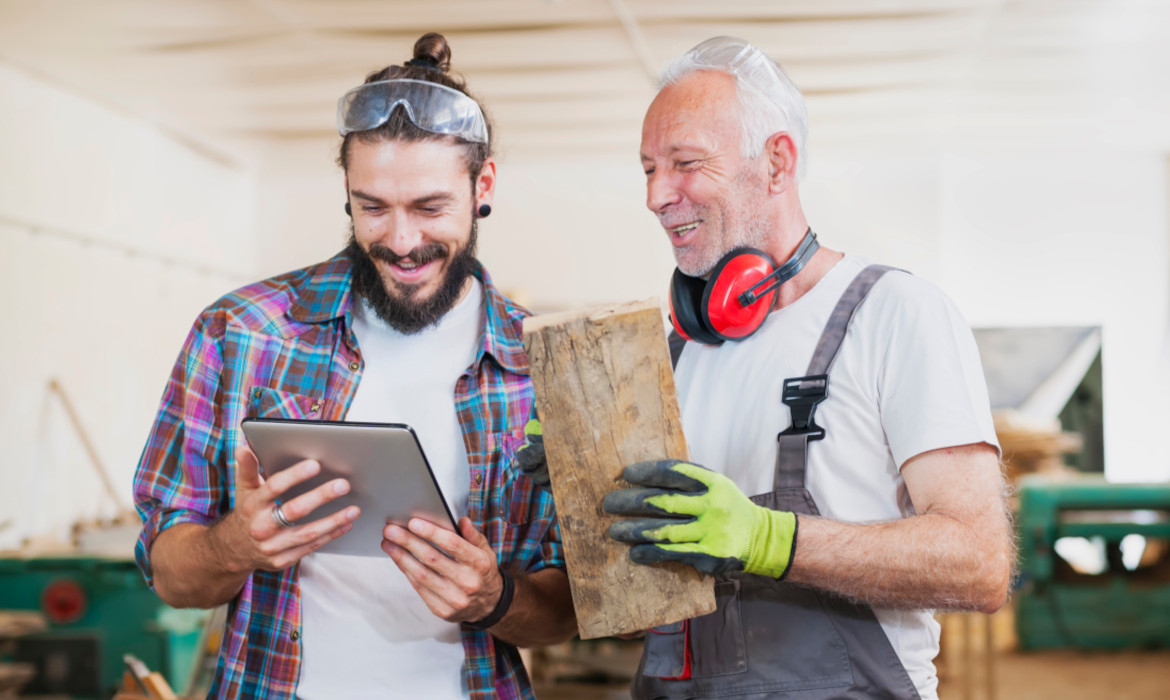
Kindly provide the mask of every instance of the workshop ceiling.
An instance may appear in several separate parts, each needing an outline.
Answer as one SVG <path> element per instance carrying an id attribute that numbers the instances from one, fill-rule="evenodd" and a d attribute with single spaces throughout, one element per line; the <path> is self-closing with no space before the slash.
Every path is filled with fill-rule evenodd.
<path id="1" fill-rule="evenodd" d="M 781 61 L 807 96 L 816 138 L 863 136 L 973 122 L 1095 127 L 1107 122 L 1130 137 L 1166 143 L 1170 113 L 1170 2 L 1159 0 L 160 0 L 0 0 L 0 60 L 83 96 L 152 122 L 213 152 L 243 154 L 335 141 L 334 100 L 373 69 L 408 58 L 415 38 L 427 31 L 441 31 L 452 44 L 454 69 L 464 74 L 496 121 L 504 154 L 538 158 L 579 154 L 636 153 L 641 117 L 653 94 L 654 77 L 666 62 L 704 38 L 719 34 L 743 35 Z"/>

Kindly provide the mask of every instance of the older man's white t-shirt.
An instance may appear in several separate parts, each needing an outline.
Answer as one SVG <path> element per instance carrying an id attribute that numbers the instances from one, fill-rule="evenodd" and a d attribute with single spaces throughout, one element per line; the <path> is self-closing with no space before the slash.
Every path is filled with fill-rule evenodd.
<path id="1" fill-rule="evenodd" d="M 972 332 L 952 302 L 931 283 L 901 272 L 890 272 L 877 282 L 857 312 L 830 373 L 829 396 L 817 409 L 814 420 L 827 431 L 825 440 L 810 443 L 806 484 L 824 517 L 857 523 L 893 520 L 915 514 L 899 470 L 908 459 L 929 450 L 976 443 L 997 445 L 983 373 Z M 693 462 L 728 475 L 749 496 L 772 490 L 779 432 L 791 425 L 789 410 L 780 401 L 783 380 L 806 375 L 813 351 L 834 306 L 850 282 L 869 263 L 848 254 L 797 302 L 770 314 L 758 332 L 747 341 L 711 346 L 687 343 L 675 371 L 683 422 Z M 875 614 L 923 699 L 937 697 L 937 678 L 932 661 L 938 651 L 939 627 L 930 611 L 874 609 Z"/>

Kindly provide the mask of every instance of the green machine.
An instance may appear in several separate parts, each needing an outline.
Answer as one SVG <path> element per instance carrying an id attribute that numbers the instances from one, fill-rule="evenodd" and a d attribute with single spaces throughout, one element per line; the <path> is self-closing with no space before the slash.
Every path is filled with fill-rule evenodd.
<path id="1" fill-rule="evenodd" d="M 0 609 L 41 611 L 50 623 L 46 631 L 14 640 L 4 654 L 9 660 L 33 663 L 38 675 L 22 690 L 27 694 L 50 694 L 89 699 L 109 699 L 121 682 L 125 653 L 136 655 L 152 670 L 160 672 L 178 693 L 186 689 L 202 640 L 207 611 L 170 609 L 146 585 L 139 570 L 132 560 L 83 557 L 0 559 Z"/>
<path id="2" fill-rule="evenodd" d="M 1060 478 L 1032 475 L 1020 480 L 1018 518 L 1021 552 L 1021 586 L 1016 593 L 1016 628 L 1021 650 L 1065 647 L 1106 649 L 1170 647 L 1170 510 L 1170 483 L 1108 483 L 1099 475 Z M 1062 538 L 1083 538 L 1104 549 L 1104 571 L 1093 575 L 1078 572 L 1058 555 L 1056 543 Z M 1146 538 L 1149 553 L 1159 554 L 1131 569 L 1123 564 L 1120 542 L 1131 534 Z"/>

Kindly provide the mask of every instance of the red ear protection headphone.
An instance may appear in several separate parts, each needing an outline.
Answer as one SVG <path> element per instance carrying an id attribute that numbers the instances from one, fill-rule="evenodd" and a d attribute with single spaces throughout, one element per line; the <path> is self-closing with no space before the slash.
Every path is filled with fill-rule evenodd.
<path id="1" fill-rule="evenodd" d="M 685 339 L 713 345 L 729 340 L 736 341 L 746 339 L 760 327 L 772 306 L 779 286 L 799 273 L 819 248 L 815 234 L 810 228 L 791 258 L 778 268 L 767 254 L 754 248 L 739 248 L 731 250 L 719 260 L 707 280 L 686 275 L 676 269 L 673 274 L 670 293 L 670 316 L 675 330 Z"/>

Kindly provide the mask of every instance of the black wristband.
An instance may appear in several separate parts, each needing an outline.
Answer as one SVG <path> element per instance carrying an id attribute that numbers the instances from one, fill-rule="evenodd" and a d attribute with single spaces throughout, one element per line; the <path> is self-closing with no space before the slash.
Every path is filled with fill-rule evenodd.
<path id="1" fill-rule="evenodd" d="M 502 591 L 501 596 L 494 609 L 484 618 L 478 621 L 464 623 L 473 628 L 481 630 L 485 630 L 499 623 L 509 609 L 513 599 L 515 582 L 511 574 L 501 567 L 497 567 L 502 579 Z"/>

